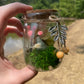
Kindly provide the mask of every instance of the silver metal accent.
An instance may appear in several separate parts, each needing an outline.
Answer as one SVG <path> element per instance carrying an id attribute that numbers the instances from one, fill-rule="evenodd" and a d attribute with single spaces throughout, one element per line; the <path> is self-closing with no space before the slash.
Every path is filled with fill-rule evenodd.
<path id="1" fill-rule="evenodd" d="M 64 45 L 64 39 L 62 38 L 60 40 L 62 45 L 63 43 Z"/>
<path id="2" fill-rule="evenodd" d="M 53 36 L 57 34 L 57 31 L 52 31 L 51 36 Z"/>
<path id="3" fill-rule="evenodd" d="M 57 27 L 55 26 L 51 27 L 50 27 L 48 31 L 51 32 Z"/>
<path id="4" fill-rule="evenodd" d="M 64 31 L 60 31 L 60 33 L 66 35 L 66 32 Z"/>
<path id="5" fill-rule="evenodd" d="M 56 41 L 60 38 L 59 37 L 58 35 L 54 37 L 54 41 Z"/>
<path id="6" fill-rule="evenodd" d="M 63 36 L 60 37 L 66 40 L 66 36 L 61 35 Z"/>
<path id="7" fill-rule="evenodd" d="M 62 45 L 65 45 L 66 35 L 67 35 L 66 30 L 68 30 L 68 28 L 64 25 L 60 25 L 59 22 L 56 22 L 56 26 L 53 26 L 53 27 L 49 28 L 49 32 L 51 32 L 51 36 L 54 36 L 54 41 L 57 41 L 58 40 L 59 43 L 61 44 L 61 47 Z M 55 35 L 55 36 L 54 36 Z"/>
<path id="8" fill-rule="evenodd" d="M 68 29 L 64 24 L 63 26 L 62 24 L 61 29 L 65 30 L 69 30 Z"/>

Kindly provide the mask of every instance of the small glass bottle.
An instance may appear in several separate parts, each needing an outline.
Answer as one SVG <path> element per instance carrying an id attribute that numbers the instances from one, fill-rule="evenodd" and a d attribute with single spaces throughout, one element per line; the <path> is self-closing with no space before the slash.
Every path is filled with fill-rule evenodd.
<path id="1" fill-rule="evenodd" d="M 32 66 L 38 71 L 47 71 L 52 70 L 58 67 L 58 65 L 61 61 L 59 60 L 63 60 L 58 58 L 57 58 L 56 54 L 58 50 L 58 47 L 60 48 L 61 46 L 60 42 L 58 46 L 58 44 L 57 45 L 58 41 L 57 41 L 59 38 L 55 36 L 58 35 L 57 23 L 60 24 L 58 20 L 58 14 L 57 10 L 54 10 L 48 9 L 46 10 L 35 10 L 27 11 L 27 12 L 23 19 L 24 19 L 25 28 L 24 35 L 24 48 L 25 60 L 27 64 Z"/>

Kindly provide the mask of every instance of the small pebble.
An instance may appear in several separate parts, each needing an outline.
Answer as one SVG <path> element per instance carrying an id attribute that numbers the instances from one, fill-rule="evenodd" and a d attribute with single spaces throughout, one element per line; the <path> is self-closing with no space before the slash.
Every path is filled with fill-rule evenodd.
<path id="1" fill-rule="evenodd" d="M 48 70 L 53 70 L 53 67 L 51 66 L 47 67 L 50 69 Z"/>

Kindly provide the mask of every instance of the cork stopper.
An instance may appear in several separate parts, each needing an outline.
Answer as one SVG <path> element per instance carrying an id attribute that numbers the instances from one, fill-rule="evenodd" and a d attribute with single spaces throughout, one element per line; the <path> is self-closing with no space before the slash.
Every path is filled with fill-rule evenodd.
<path id="1" fill-rule="evenodd" d="M 57 12 L 57 10 L 49 9 L 40 9 L 36 10 L 33 10 L 27 11 L 27 15 L 29 13 L 37 13 L 48 12 Z"/>
<path id="2" fill-rule="evenodd" d="M 57 11 L 58 10 L 46 9 L 43 9 L 39 10 L 35 10 L 27 11 L 27 13 L 26 17 L 29 19 L 48 19 L 50 15 L 56 13 Z"/>

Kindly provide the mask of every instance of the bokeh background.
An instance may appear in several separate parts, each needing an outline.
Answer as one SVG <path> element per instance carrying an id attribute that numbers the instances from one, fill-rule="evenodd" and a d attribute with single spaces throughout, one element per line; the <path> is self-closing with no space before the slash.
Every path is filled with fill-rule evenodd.
<path id="1" fill-rule="evenodd" d="M 14 2 L 20 2 L 30 5 L 32 5 L 34 9 L 58 9 L 56 10 L 60 11 L 60 15 L 63 17 L 69 17 L 80 18 L 84 18 L 84 0 L 0 0 L 0 5 L 3 5 L 8 4 Z"/>

